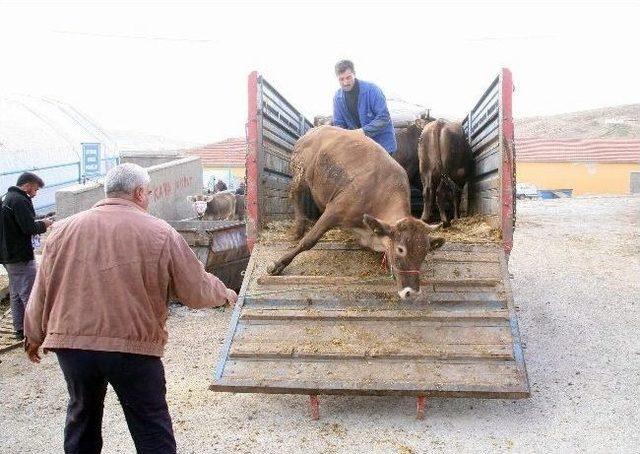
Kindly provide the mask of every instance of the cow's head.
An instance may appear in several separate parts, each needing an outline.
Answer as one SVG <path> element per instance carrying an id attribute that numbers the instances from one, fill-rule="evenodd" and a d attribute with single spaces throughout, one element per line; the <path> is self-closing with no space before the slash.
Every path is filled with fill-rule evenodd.
<path id="1" fill-rule="evenodd" d="M 187 199 L 188 202 L 192 203 L 192 206 L 198 218 L 202 218 L 205 213 L 207 208 L 207 204 L 213 199 L 213 195 L 195 195 L 193 196 L 188 196 Z"/>
<path id="2" fill-rule="evenodd" d="M 363 220 L 364 224 L 378 237 L 386 247 L 386 253 L 399 289 L 398 294 L 403 299 L 415 296 L 420 292 L 420 268 L 428 251 L 441 247 L 444 243 L 444 239 L 439 237 L 430 237 L 429 234 L 441 226 L 439 225 L 430 225 L 412 217 L 406 217 L 391 225 L 381 220 L 365 214 Z"/>

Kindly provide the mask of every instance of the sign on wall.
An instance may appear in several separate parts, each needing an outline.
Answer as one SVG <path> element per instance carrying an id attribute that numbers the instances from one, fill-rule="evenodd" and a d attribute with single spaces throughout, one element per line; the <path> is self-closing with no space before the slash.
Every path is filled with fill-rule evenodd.
<path id="1" fill-rule="evenodd" d="M 83 155 L 83 163 L 84 173 L 85 177 L 95 177 L 100 175 L 100 143 L 82 143 Z"/>

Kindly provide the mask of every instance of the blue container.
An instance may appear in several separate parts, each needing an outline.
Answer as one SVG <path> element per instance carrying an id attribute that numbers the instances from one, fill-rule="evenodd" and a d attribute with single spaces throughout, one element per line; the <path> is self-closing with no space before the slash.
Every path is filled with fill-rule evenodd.
<path id="1" fill-rule="evenodd" d="M 539 197 L 542 199 L 552 199 L 561 198 L 572 197 L 572 189 L 553 189 L 549 190 L 538 190 Z"/>

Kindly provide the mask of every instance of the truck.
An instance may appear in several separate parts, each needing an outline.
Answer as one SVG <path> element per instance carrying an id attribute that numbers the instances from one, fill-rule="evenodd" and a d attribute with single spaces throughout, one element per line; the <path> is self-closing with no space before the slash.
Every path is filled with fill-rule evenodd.
<path id="1" fill-rule="evenodd" d="M 475 157 L 475 174 L 467 190 L 467 212 L 487 217 L 500 234 L 498 242 L 468 243 L 449 241 L 440 249 L 429 253 L 421 269 L 422 296 L 412 301 L 399 300 L 392 277 L 378 271 L 370 252 L 348 242 L 336 241 L 330 235 L 309 251 L 304 252 L 279 276 L 267 275 L 267 265 L 293 244 L 291 242 L 259 240 L 270 225 L 291 217 L 292 207 L 287 192 L 292 176 L 289 164 L 294 144 L 313 125 L 258 72 L 249 74 L 248 84 L 246 236 L 251 255 L 210 389 L 221 392 L 308 394 L 313 420 L 319 417 L 319 395 L 392 395 L 416 397 L 416 415 L 423 419 L 427 397 L 526 398 L 530 393 L 508 270 L 515 220 L 515 157 L 512 106 L 513 85 L 511 72 L 504 67 L 469 111 L 462 123 Z"/>

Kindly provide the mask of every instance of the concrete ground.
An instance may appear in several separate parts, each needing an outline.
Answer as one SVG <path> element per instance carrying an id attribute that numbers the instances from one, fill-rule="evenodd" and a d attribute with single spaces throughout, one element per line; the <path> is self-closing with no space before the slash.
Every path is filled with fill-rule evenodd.
<path id="1" fill-rule="evenodd" d="M 415 421 L 415 400 L 410 398 L 321 396 L 321 420 L 310 421 L 307 397 L 279 395 L 217 394 L 206 389 L 229 323 L 230 309 L 193 311 L 174 309 L 168 323 L 171 338 L 165 357 L 169 403 L 180 452 L 340 452 L 420 453 L 425 452 L 640 452 L 640 334 L 640 197 L 596 197 L 540 201 L 519 201 L 517 229 L 510 267 L 532 397 L 524 400 L 428 399 L 425 421 Z M 0 452 L 61 452 L 66 400 L 66 387 L 54 356 L 49 354 L 40 365 L 29 364 L 20 350 L 0 355 L 0 428 Z M 105 453 L 127 453 L 135 451 L 120 408 L 111 389 L 107 398 L 104 421 Z"/>

